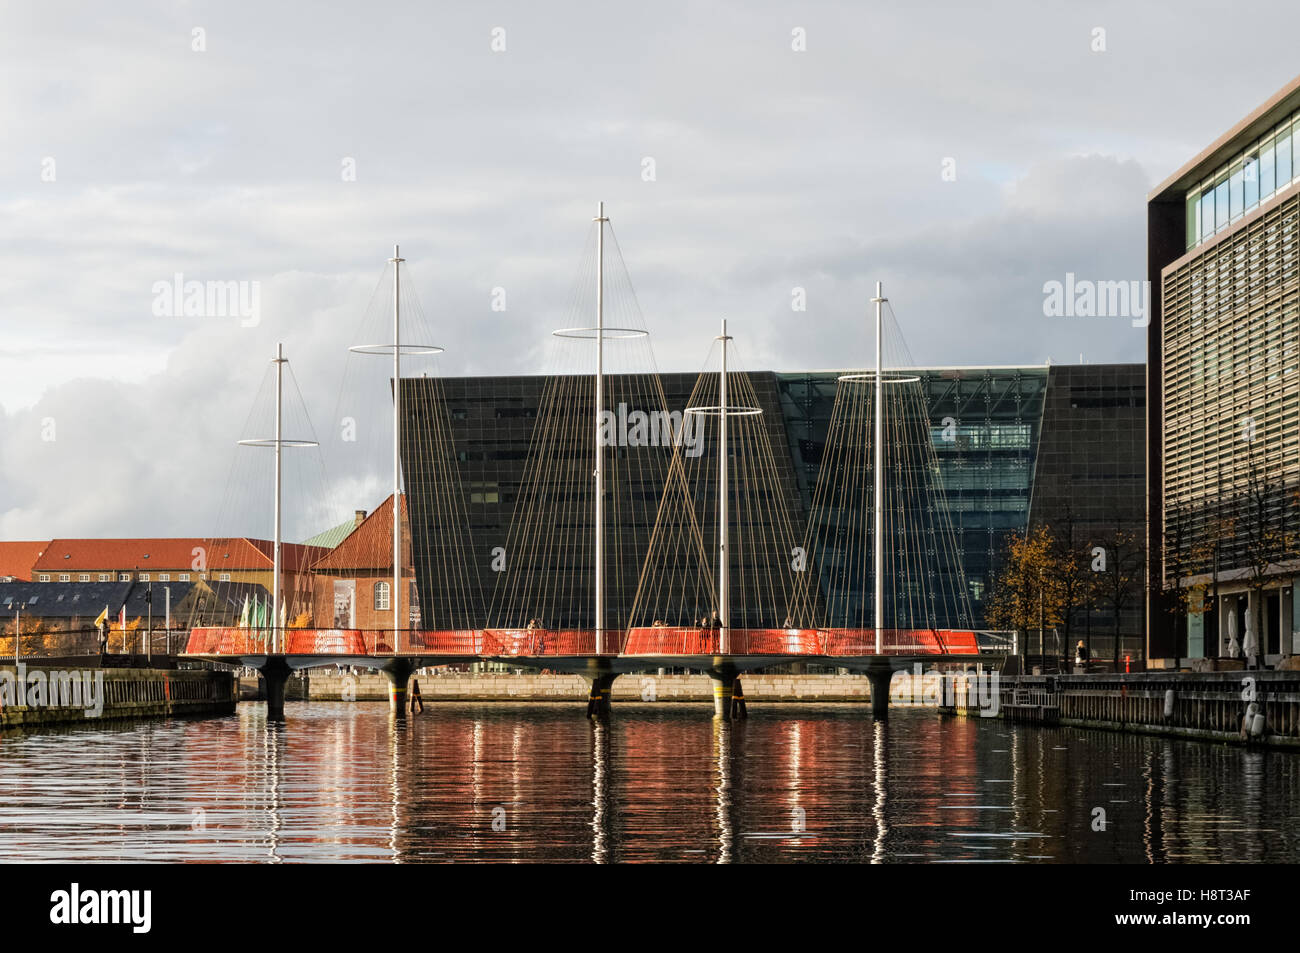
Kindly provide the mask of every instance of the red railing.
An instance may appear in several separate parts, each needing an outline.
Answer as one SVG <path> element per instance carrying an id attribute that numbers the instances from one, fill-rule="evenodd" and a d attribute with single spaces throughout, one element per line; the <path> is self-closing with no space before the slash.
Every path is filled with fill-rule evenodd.
<path id="1" fill-rule="evenodd" d="M 633 628 L 629 632 L 623 653 L 631 655 L 714 655 L 722 653 L 722 632 L 718 629 L 654 626 Z M 822 655 L 820 632 L 815 629 L 744 629 L 734 628 L 729 631 L 729 654 L 744 655 Z"/>
<path id="2" fill-rule="evenodd" d="M 294 655 L 333 655 L 366 656 L 393 654 L 395 642 L 399 651 L 466 656 L 477 656 L 483 654 L 480 634 L 470 630 L 374 630 L 352 629 L 281 629 L 284 653 Z M 267 653 L 271 633 L 265 630 L 225 627 L 205 627 L 192 629 L 185 649 L 186 654 L 205 655 L 258 655 Z"/>
<path id="3" fill-rule="evenodd" d="M 483 654 L 487 656 L 580 656 L 597 654 L 597 630 L 501 629 L 487 629 L 482 632 Z M 615 655 L 621 650 L 623 639 L 622 631 L 608 631 L 606 652 Z"/>
<path id="4" fill-rule="evenodd" d="M 586 656 L 597 655 L 597 632 L 589 629 L 398 630 L 324 629 L 285 629 L 282 650 L 289 655 L 382 656 L 396 652 L 471 657 L 535 657 Z M 876 655 L 875 632 L 871 629 L 730 629 L 728 654 L 741 655 L 850 657 Z M 721 655 L 721 629 L 653 626 L 608 632 L 606 654 L 665 656 Z M 886 629 L 883 634 L 883 655 L 907 655 L 980 654 L 975 631 L 928 629 Z M 222 627 L 193 628 L 184 652 L 195 655 L 265 655 L 270 634 L 263 630 Z"/>
<path id="5" fill-rule="evenodd" d="M 882 654 L 891 655 L 963 654 L 978 655 L 979 651 L 976 632 L 965 630 L 924 629 L 885 629 L 882 633 Z M 876 654 L 875 629 L 820 629 L 823 638 L 821 654 L 832 657 L 867 656 Z"/>

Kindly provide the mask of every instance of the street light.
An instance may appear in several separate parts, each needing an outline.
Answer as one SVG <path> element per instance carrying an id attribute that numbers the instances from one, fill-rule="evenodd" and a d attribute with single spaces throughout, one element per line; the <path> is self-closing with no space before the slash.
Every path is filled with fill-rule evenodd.
<path id="1" fill-rule="evenodd" d="M 21 622 L 21 610 L 27 607 L 27 602 L 20 602 L 15 608 L 15 635 L 14 656 L 15 666 L 19 664 L 20 654 Z"/>

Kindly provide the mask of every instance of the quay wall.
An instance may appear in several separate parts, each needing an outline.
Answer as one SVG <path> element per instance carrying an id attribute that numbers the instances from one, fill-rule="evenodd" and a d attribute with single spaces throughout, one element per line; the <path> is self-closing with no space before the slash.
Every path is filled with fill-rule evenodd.
<path id="1" fill-rule="evenodd" d="M 1025 723 L 1074 726 L 1300 749 L 1300 671 L 1231 671 L 1203 673 L 1150 672 L 1137 674 L 1034 676 L 1000 678 L 998 718 Z M 958 714 L 979 715 L 976 705 L 967 703 L 969 678 L 956 675 L 948 709 Z"/>
<path id="2" fill-rule="evenodd" d="M 37 663 L 0 666 L 0 728 L 67 723 L 93 723 L 101 720 L 233 714 L 236 706 L 235 685 L 232 673 L 206 670 L 175 670 L 128 668 L 77 667 L 74 661 L 55 666 Z M 20 670 L 26 684 L 20 696 L 18 686 Z M 71 685 L 74 678 L 80 683 L 74 690 Z"/>

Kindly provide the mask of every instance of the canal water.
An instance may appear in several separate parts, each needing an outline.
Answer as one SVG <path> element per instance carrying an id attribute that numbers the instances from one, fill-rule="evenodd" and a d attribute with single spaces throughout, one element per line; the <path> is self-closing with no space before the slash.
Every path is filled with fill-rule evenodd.
<path id="1" fill-rule="evenodd" d="M 607 726 L 592 725 L 579 705 L 536 704 L 430 705 L 424 714 L 395 725 L 383 703 L 289 703 L 285 723 L 266 726 L 263 705 L 242 704 L 232 717 L 52 728 L 0 734 L 0 857 L 5 860 L 192 861 L 331 861 L 1032 862 L 1300 862 L 1300 755 L 1190 741 L 939 716 L 931 709 L 894 709 L 888 726 L 873 724 L 862 705 L 755 706 L 747 723 L 715 723 L 710 706 L 621 704 Z"/>

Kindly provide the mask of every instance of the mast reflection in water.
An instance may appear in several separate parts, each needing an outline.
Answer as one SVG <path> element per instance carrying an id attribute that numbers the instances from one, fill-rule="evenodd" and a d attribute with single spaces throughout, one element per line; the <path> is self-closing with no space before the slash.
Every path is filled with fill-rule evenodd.
<path id="1" fill-rule="evenodd" d="M 1288 812 L 1300 799 L 1300 756 L 1169 739 L 938 717 L 933 711 L 895 708 L 889 725 L 874 724 L 861 706 L 769 707 L 734 725 L 714 721 L 707 706 L 621 705 L 607 725 L 592 724 L 573 705 L 430 705 L 426 713 L 396 724 L 379 704 L 289 704 L 285 724 L 266 726 L 261 706 L 243 705 L 235 718 L 34 730 L 0 735 L 0 849 L 9 860 L 239 861 L 676 861 L 1037 862 L 1300 861 L 1300 827 Z M 1095 830 L 1098 809 L 1105 812 L 1106 830 Z"/>

